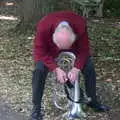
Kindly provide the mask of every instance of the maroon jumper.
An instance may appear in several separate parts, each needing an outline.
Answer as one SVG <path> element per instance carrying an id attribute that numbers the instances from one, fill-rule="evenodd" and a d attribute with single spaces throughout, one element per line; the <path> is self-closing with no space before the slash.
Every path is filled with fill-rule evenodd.
<path id="1" fill-rule="evenodd" d="M 55 59 L 59 54 L 60 52 L 64 51 L 68 51 L 73 52 L 76 56 L 76 60 L 74 66 L 75 67 L 81 69 L 82 69 L 86 61 L 88 56 L 90 56 L 89 44 L 87 30 L 86 22 L 84 18 L 70 11 L 64 11 L 60 12 L 57 12 L 51 13 L 44 17 L 37 23 L 36 28 L 36 33 L 34 41 L 33 52 L 33 57 L 36 64 L 38 61 L 42 61 L 44 64 L 44 65 L 48 67 L 49 71 L 53 71 L 57 66 L 55 60 Z M 61 21 L 67 21 L 73 30 L 76 35 L 76 40 L 72 45 L 70 49 L 66 50 L 61 50 L 54 44 L 52 40 L 52 36 L 57 26 Z"/>

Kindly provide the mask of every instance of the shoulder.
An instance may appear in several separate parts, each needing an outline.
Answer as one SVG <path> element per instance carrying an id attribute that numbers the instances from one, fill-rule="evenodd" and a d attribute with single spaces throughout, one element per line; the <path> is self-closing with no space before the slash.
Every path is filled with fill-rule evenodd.
<path id="1" fill-rule="evenodd" d="M 84 16 L 81 16 L 76 13 L 72 11 L 54 11 L 56 12 L 52 12 L 44 16 L 40 21 L 45 21 L 49 19 L 53 19 L 55 17 L 59 18 L 60 17 L 67 17 L 65 18 L 70 17 L 74 17 L 78 19 L 85 20 L 83 17 Z"/>

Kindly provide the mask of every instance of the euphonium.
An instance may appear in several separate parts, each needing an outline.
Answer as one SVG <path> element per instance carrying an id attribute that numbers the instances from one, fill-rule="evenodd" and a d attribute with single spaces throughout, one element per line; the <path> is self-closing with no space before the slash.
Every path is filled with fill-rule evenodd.
<path id="1" fill-rule="evenodd" d="M 80 101 L 80 86 L 79 79 L 77 79 L 74 84 L 74 90 L 73 88 L 74 96 L 74 100 L 73 98 L 74 101 L 72 103 L 72 107 L 68 112 L 68 119 L 70 120 L 76 118 L 82 118 L 86 117 L 86 113 L 84 111 L 83 113 L 82 107 Z"/>
<path id="2" fill-rule="evenodd" d="M 70 119 L 86 117 L 86 114 L 87 113 L 83 112 L 80 100 L 81 95 L 80 82 L 79 75 L 78 78 L 75 82 L 74 84 L 73 84 L 69 82 L 69 84 L 70 85 L 66 84 L 64 86 L 58 83 L 56 84 L 54 92 L 54 105 L 58 108 L 62 110 L 69 110 L 66 113 L 66 115 L 67 119 L 72 120 Z M 58 57 L 56 60 L 58 65 L 63 69 L 66 73 L 73 67 L 75 59 L 76 59 L 76 57 L 73 53 L 69 52 L 62 52 Z M 63 102 L 66 98 L 65 94 L 66 92 L 67 96 L 68 99 L 67 100 L 66 106 Z M 57 103 L 61 101 L 59 100 L 58 99 L 59 96 L 59 99 L 63 98 L 62 99 L 62 103 Z M 65 92 L 64 94 L 64 87 L 65 88 Z M 72 94 L 69 96 L 68 94 Z M 72 98 L 70 97 L 71 96 L 72 96 Z M 66 87 L 67 85 L 67 89 Z"/>

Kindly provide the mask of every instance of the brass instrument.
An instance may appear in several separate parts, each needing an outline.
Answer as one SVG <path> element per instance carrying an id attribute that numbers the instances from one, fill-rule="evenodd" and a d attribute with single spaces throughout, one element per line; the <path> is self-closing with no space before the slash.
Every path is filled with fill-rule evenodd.
<path id="1" fill-rule="evenodd" d="M 63 110 L 67 110 L 67 112 L 63 115 L 67 118 L 65 119 L 71 120 L 75 119 L 84 118 L 86 117 L 86 113 L 83 111 L 80 100 L 81 95 L 80 82 L 79 75 L 78 78 L 75 82 L 76 83 L 72 84 L 68 83 L 71 85 L 71 89 L 69 85 L 68 87 L 68 84 L 63 85 L 59 83 L 56 83 L 55 87 L 54 88 L 54 92 L 53 90 L 54 95 L 53 98 L 54 104 L 58 109 Z M 69 52 L 61 52 L 61 53 L 56 60 L 58 65 L 59 65 L 67 74 L 69 70 L 73 67 L 75 59 L 76 59 L 76 57 L 73 53 Z M 91 100 L 88 98 L 86 98 L 87 103 L 89 101 Z M 70 99 L 68 99 L 68 94 L 70 95 Z M 67 98 L 66 95 L 66 89 L 67 91 Z"/>

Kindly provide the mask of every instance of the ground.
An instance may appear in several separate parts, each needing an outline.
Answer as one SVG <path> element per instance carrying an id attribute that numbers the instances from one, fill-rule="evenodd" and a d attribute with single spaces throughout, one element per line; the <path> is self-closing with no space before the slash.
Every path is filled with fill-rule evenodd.
<path id="1" fill-rule="evenodd" d="M 0 101 L 0 120 L 28 120 L 25 118 L 27 117 L 23 115 L 14 111 L 12 111 L 10 107 L 3 103 L 3 101 Z"/>
<path id="2" fill-rule="evenodd" d="M 29 117 L 32 106 L 31 97 L 31 82 L 33 66 L 32 51 L 32 46 L 34 34 L 33 32 L 29 31 L 25 33 L 19 33 L 15 31 L 15 27 L 20 21 L 17 16 L 15 10 L 15 6 L 7 3 L 7 0 L 3 0 L 8 4 L 0 4 L 0 120 L 8 120 L 6 116 L 12 117 L 11 120 L 14 120 L 15 116 L 17 116 L 16 120 L 23 120 L 25 116 Z M 120 44 L 120 18 L 102 18 L 100 19 L 96 18 L 92 18 L 87 20 L 88 26 L 88 31 L 93 59 L 94 64 L 97 75 L 97 93 L 100 99 L 104 103 L 111 107 L 110 113 L 96 113 L 91 110 L 86 111 L 89 116 L 88 119 L 91 120 L 119 120 L 120 118 L 120 73 Z M 45 120 L 56 120 L 57 116 L 61 114 L 61 112 L 56 112 L 56 110 L 52 108 L 51 101 L 51 86 L 48 85 L 53 78 L 50 76 L 48 76 L 45 92 L 44 98 L 45 112 Z"/>

